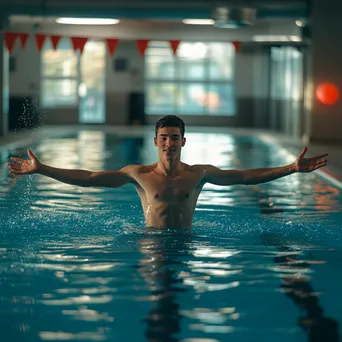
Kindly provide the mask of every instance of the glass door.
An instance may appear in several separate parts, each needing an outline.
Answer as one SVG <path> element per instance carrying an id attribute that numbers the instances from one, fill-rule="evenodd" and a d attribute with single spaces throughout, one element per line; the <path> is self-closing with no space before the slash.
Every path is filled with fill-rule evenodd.
<path id="1" fill-rule="evenodd" d="M 78 89 L 79 99 L 79 123 L 97 124 L 104 123 L 106 118 L 105 117 L 105 64 L 106 50 L 104 42 L 90 41 L 86 43 L 80 59 L 79 69 L 79 85 Z"/>

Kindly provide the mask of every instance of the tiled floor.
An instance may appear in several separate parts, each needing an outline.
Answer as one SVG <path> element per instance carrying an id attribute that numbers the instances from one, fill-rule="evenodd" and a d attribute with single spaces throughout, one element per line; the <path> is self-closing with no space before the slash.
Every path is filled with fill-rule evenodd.
<path id="1" fill-rule="evenodd" d="M 144 127 L 132 126 L 92 126 L 88 125 L 84 126 L 79 126 L 46 126 L 28 131 L 16 133 L 9 133 L 7 136 L 0 138 L 0 152 L 4 146 L 14 149 L 25 149 L 33 145 L 38 141 L 46 137 L 57 137 L 73 133 L 81 129 L 92 130 L 102 130 L 106 132 L 110 132 L 125 136 L 140 136 L 144 131 L 148 130 L 155 131 L 153 126 Z M 270 141 L 278 142 L 293 154 L 298 156 L 304 145 L 300 140 L 296 141 L 278 133 L 275 134 L 271 132 L 247 129 L 230 128 L 222 127 L 194 127 L 190 126 L 185 129 L 189 132 L 218 133 L 230 133 L 246 135 L 262 135 Z M 308 144 L 308 156 L 318 155 L 328 153 L 329 166 L 322 170 L 330 176 L 342 183 L 342 145 L 320 144 Z M 2 159 L 1 163 L 5 162 Z"/>

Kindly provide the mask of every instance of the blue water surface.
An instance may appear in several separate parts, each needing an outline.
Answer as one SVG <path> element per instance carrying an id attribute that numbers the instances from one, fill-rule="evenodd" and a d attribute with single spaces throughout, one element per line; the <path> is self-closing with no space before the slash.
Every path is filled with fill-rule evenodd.
<path id="1" fill-rule="evenodd" d="M 191 232 L 157 231 L 145 229 L 140 200 L 132 185 L 116 189 L 75 187 L 38 175 L 14 178 L 8 175 L 6 164 L 10 156 L 26 157 L 26 148 L 31 147 L 43 163 L 57 167 L 97 171 L 117 169 L 129 163 L 153 163 L 157 158 L 152 131 L 147 130 L 133 136 L 105 133 L 99 130 L 86 130 L 56 138 L 46 138 L 33 145 L 16 148 L 1 148 L 3 166 L 0 181 L 0 332 L 1 342 L 20 341 L 184 341 L 188 342 L 239 341 L 338 341 L 342 318 L 341 276 L 342 246 L 341 190 L 318 173 L 296 174 L 268 183 L 251 186 L 218 186 L 207 184 L 199 198 Z M 285 165 L 294 161 L 294 157 L 280 146 L 249 135 L 187 133 L 187 141 L 181 159 L 189 164 L 206 163 L 229 169 L 243 169 Z"/>

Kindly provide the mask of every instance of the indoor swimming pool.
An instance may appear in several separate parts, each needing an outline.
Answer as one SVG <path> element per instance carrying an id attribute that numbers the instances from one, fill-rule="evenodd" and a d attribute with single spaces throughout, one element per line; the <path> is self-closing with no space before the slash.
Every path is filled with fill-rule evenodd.
<path id="1" fill-rule="evenodd" d="M 1 147 L 0 206 L 0 328 L 2 342 L 23 341 L 89 341 L 150 342 L 179 341 L 185 342 L 248 341 L 277 342 L 338 341 L 342 322 L 341 270 L 342 254 L 342 189 L 319 172 L 295 174 L 264 184 L 245 186 L 239 185 L 222 187 L 206 183 L 198 201 L 191 232 L 145 230 L 142 207 L 132 184 L 117 189 L 99 188 L 85 188 L 64 184 L 39 175 L 15 178 L 8 175 L 7 162 L 10 156 L 25 157 L 29 146 L 42 162 L 56 167 L 97 171 L 118 169 L 128 164 L 145 164 L 157 161 L 157 152 L 153 142 L 153 129 L 142 130 L 135 134 L 111 133 L 93 129 L 42 139 L 31 145 Z M 187 141 L 182 153 L 182 161 L 191 164 L 212 164 L 223 169 L 241 169 L 280 166 L 293 162 L 296 157 L 280 145 L 250 134 L 207 133 L 192 131 L 185 134 Z"/>

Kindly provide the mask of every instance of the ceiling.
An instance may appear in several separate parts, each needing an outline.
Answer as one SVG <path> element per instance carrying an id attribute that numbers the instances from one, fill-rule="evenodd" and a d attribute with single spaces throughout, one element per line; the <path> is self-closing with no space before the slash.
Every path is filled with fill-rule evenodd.
<path id="1" fill-rule="evenodd" d="M 217 7 L 251 7 L 257 9 L 257 19 L 282 18 L 290 18 L 297 19 L 307 17 L 309 0 L 236 0 L 234 1 L 224 0 L 130 0 L 31 0 L 0 0 L 0 13 L 5 16 L 17 15 L 54 17 L 59 16 L 86 17 L 96 18 L 100 17 L 124 19 L 181 19 L 190 18 L 203 19 L 212 17 L 213 10 Z"/>
<path id="2" fill-rule="evenodd" d="M 267 35 L 280 36 L 296 36 L 300 35 L 298 28 L 295 23 L 296 20 L 305 20 L 308 15 L 308 0 L 237 0 L 233 1 L 217 0 L 112 0 L 29 0 L 0 0 L 0 12 L 11 19 L 7 23 L 7 29 L 31 31 L 42 30 L 46 32 L 57 32 L 61 34 L 69 34 L 72 30 L 73 34 L 97 36 L 114 35 L 119 38 L 128 39 L 133 37 L 157 39 L 168 37 L 172 39 L 195 39 L 210 40 L 215 39 L 220 40 L 233 39 L 241 41 L 253 41 L 255 36 L 262 36 L 268 41 Z M 256 19 L 253 24 L 246 27 L 242 25 L 235 29 L 227 29 L 215 27 L 203 27 L 183 24 L 181 19 L 212 19 L 214 15 L 214 10 L 218 7 L 235 8 L 240 7 L 256 8 Z M 120 24 L 113 27 L 75 27 L 71 29 L 69 25 L 60 25 L 55 23 L 55 19 L 60 16 L 69 17 L 113 18 L 120 19 Z"/>

